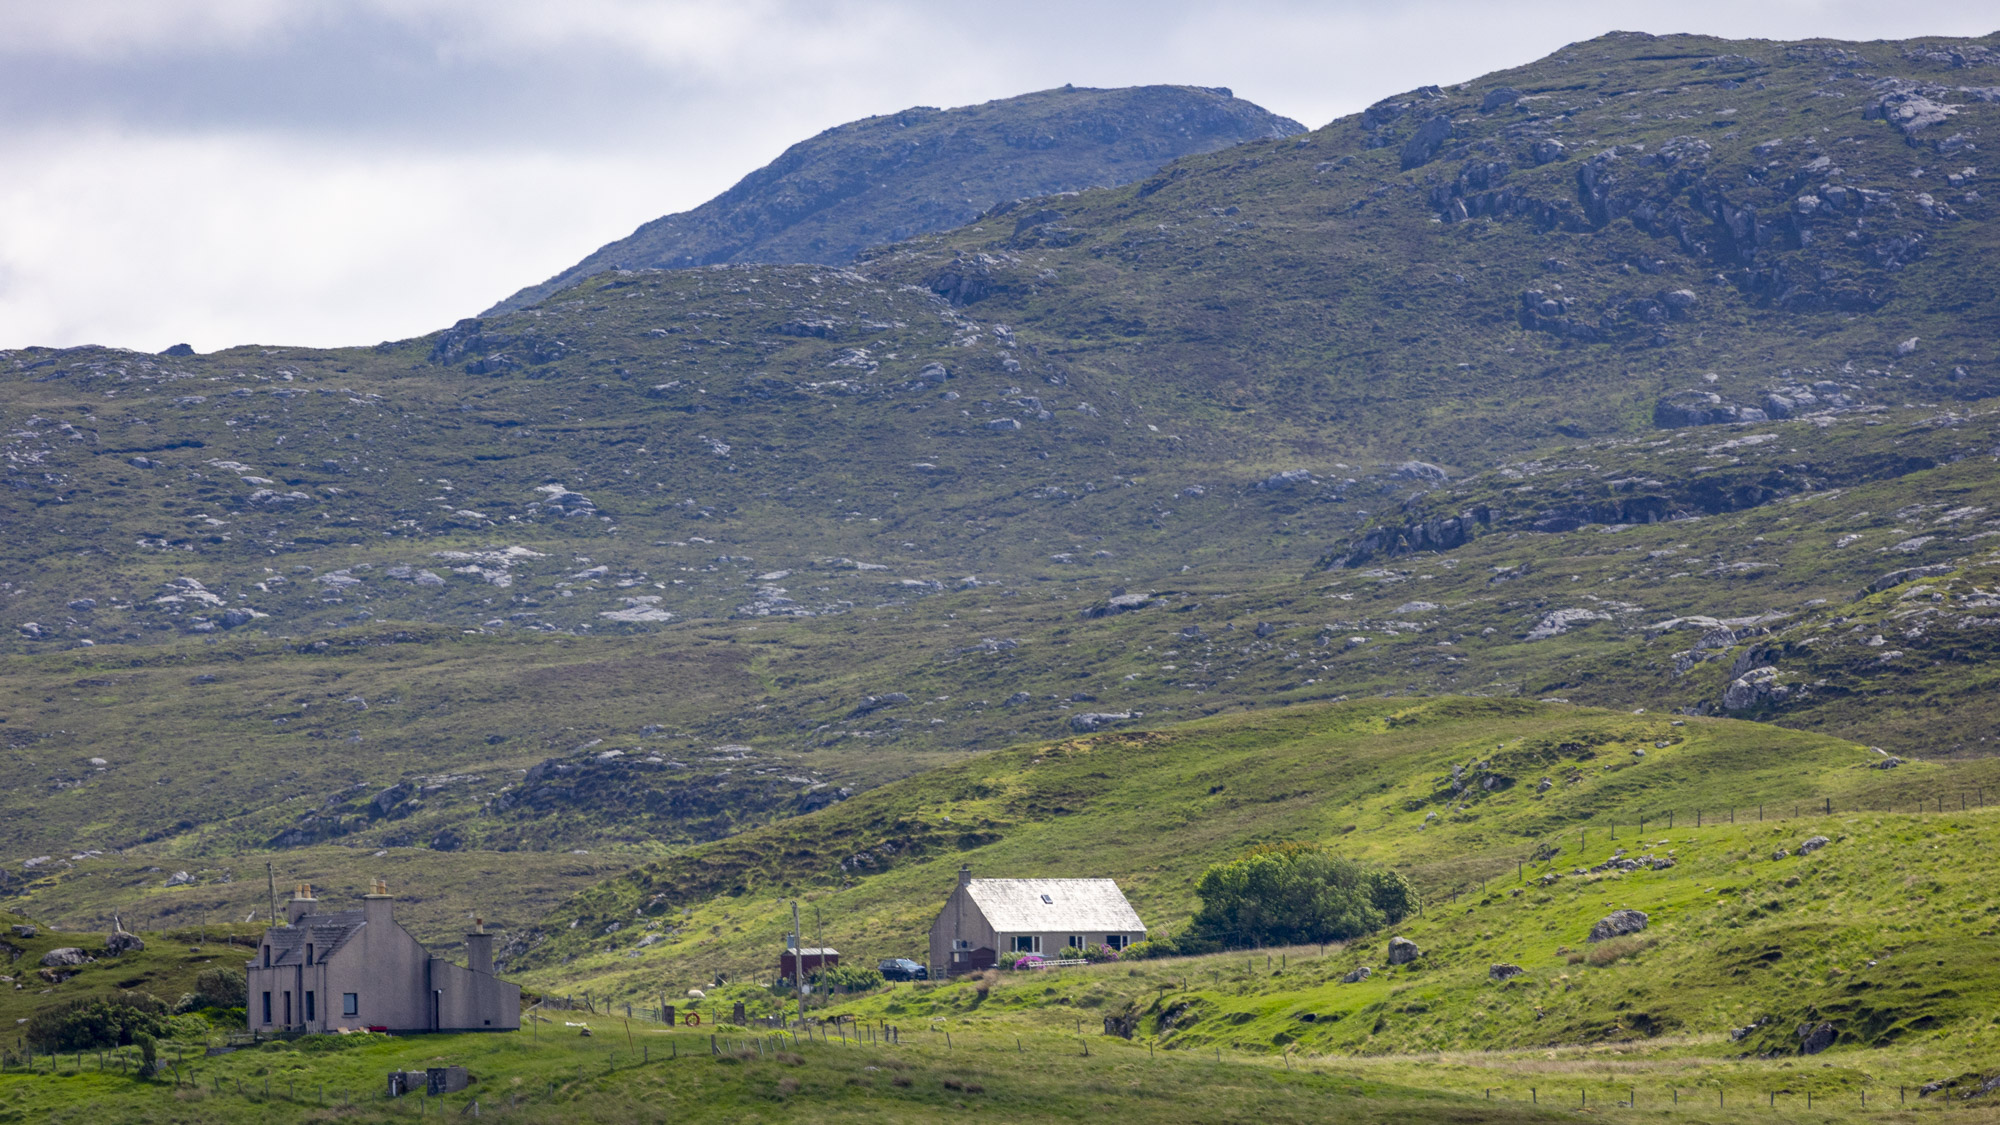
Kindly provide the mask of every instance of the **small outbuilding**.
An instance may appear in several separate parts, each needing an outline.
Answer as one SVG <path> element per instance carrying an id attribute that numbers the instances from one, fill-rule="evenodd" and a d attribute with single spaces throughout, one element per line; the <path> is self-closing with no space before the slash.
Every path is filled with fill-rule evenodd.
<path id="1" fill-rule="evenodd" d="M 1146 928 L 1114 880 L 1101 878 L 1007 879 L 973 879 L 969 867 L 960 867 L 959 882 L 931 929 L 930 956 L 934 971 L 952 975 L 994 966 L 1003 953 L 1037 954 L 1052 959 L 1064 948 L 1082 949 L 1094 944 L 1118 951 L 1145 939 Z"/>
<path id="2" fill-rule="evenodd" d="M 841 955 L 838 950 L 825 947 L 788 947 L 781 954 L 779 965 L 779 976 L 785 980 L 799 980 L 801 971 L 807 979 L 820 971 L 838 966 Z"/>

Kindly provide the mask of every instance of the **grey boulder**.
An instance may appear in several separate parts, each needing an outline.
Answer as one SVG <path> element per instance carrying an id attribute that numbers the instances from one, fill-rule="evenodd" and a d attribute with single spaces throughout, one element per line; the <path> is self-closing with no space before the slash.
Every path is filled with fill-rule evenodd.
<path id="1" fill-rule="evenodd" d="M 1412 962 L 1420 956 L 1420 950 L 1415 943 L 1401 936 L 1395 936 L 1389 941 L 1387 956 L 1388 962 L 1392 965 L 1400 965 Z"/>
<path id="2" fill-rule="evenodd" d="M 1365 965 L 1357 968 L 1340 978 L 1342 983 L 1355 983 L 1368 979 L 1372 974 L 1372 969 Z"/>
<path id="3" fill-rule="evenodd" d="M 52 968 L 78 966 L 94 961 L 78 947 L 61 947 L 48 951 L 40 960 L 41 966 Z"/>
<path id="4" fill-rule="evenodd" d="M 1589 932 L 1587 941 L 1593 943 L 1640 932 L 1646 928 L 1649 918 L 1645 912 L 1628 909 L 1622 909 L 1613 912 L 1598 921 Z"/>
<path id="5" fill-rule="evenodd" d="M 1079 733 L 1089 733 L 1113 724 L 1132 720 L 1141 717 L 1143 713 L 1137 712 L 1104 713 L 1099 712 L 1086 712 L 1073 715 L 1069 722 L 1071 729 Z"/>
<path id="6" fill-rule="evenodd" d="M 109 934 L 105 943 L 106 952 L 113 956 L 118 956 L 131 952 L 141 951 L 145 949 L 145 942 L 137 936 L 121 929 Z"/>
<path id="7" fill-rule="evenodd" d="M 1498 963 L 1489 966 L 1489 978 L 1495 982 L 1503 982 L 1525 973 L 1524 969 L 1517 965 L 1502 963 Z"/>

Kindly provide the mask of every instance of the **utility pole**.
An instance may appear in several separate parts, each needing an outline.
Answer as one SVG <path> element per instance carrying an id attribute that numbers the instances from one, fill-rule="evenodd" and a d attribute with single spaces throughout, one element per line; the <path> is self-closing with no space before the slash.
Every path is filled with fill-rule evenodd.
<path id="1" fill-rule="evenodd" d="M 267 890 L 269 910 L 269 924 L 275 927 L 275 887 L 273 865 L 267 861 Z"/>
<path id="2" fill-rule="evenodd" d="M 794 954 L 794 980 L 801 1028 L 803 1028 L 805 1005 L 803 953 L 800 940 L 801 927 L 797 900 L 792 900 L 791 905 L 794 927 L 791 937 L 791 943 Z"/>

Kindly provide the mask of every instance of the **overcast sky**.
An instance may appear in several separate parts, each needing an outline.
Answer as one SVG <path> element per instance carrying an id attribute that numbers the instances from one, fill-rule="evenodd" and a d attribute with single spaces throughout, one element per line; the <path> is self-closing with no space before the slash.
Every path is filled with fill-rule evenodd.
<path id="1" fill-rule="evenodd" d="M 1993 0 L 1808 0 L 1295 2 L 812 0 L 0 0 L 0 347 L 99 343 L 153 351 L 183 340 L 204 351 L 240 343 L 352 344 L 424 334 L 548 276 L 653 217 L 697 205 L 798 140 L 843 121 L 915 105 L 956 106 L 1059 85 L 1218 85 L 1313 127 L 1417 84 L 1459 82 L 1613 29 L 1772 38 L 1982 35 L 2000 28 Z"/>

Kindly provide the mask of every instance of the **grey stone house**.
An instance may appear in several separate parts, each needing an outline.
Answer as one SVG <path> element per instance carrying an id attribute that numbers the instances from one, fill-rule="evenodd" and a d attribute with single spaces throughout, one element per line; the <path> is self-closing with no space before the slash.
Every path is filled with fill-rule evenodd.
<path id="1" fill-rule="evenodd" d="M 465 937 L 469 964 L 463 967 L 432 955 L 392 917 L 393 898 L 379 879 L 358 910 L 320 913 L 310 885 L 301 884 L 287 905 L 285 924 L 268 929 L 248 967 L 248 1022 L 251 1030 L 322 1032 L 342 1030 L 417 1031 L 519 1030 L 520 988 L 493 975 L 492 938 L 480 924 Z"/>
<path id="2" fill-rule="evenodd" d="M 959 882 L 930 930 L 930 957 L 933 971 L 951 975 L 994 966 L 1000 955 L 1009 952 L 1039 954 L 1053 961 L 1061 949 L 1100 945 L 1120 950 L 1145 938 L 1146 928 L 1113 879 L 973 879 L 969 867 L 960 867 Z"/>

